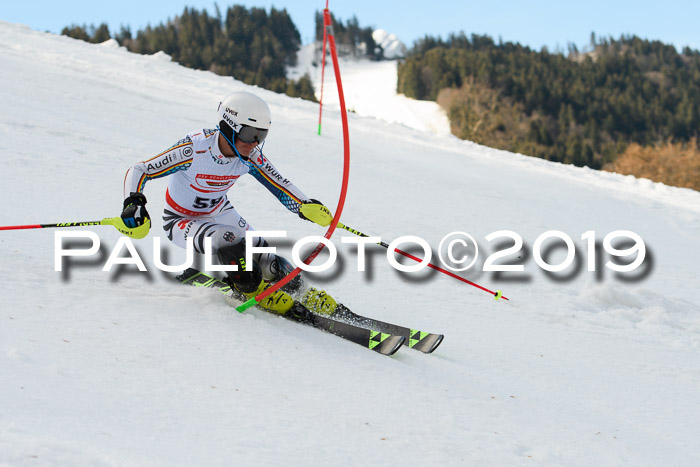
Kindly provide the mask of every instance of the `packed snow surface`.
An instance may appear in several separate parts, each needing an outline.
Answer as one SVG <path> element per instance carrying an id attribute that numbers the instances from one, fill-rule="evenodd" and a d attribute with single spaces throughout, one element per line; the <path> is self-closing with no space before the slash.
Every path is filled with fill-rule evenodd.
<path id="1" fill-rule="evenodd" d="M 182 264 L 185 251 L 170 246 L 160 226 L 166 180 L 150 181 L 145 190 L 154 225 L 148 238 L 134 242 L 149 272 L 128 265 L 101 271 L 121 235 L 109 225 L 59 230 L 66 233 L 98 232 L 102 249 L 96 257 L 67 259 L 61 272 L 54 271 L 55 229 L 0 231 L 0 268 L 3 305 L 0 314 L 0 465 L 156 465 L 160 466 L 223 465 L 700 465 L 700 295 L 699 284 L 700 193 L 627 177 L 566 166 L 488 148 L 404 123 L 394 96 L 395 65 L 343 61 L 340 70 L 349 90 L 356 78 L 371 72 L 373 93 L 353 92 L 350 117 L 351 183 L 341 222 L 388 242 L 405 234 L 424 238 L 435 251 L 446 235 L 459 230 L 474 236 L 481 250 L 476 265 L 462 276 L 509 297 L 507 302 L 440 273 L 397 273 L 380 246 L 368 247 L 367 271 L 358 273 L 356 247 L 340 243 L 344 230 L 334 235 L 340 259 L 329 271 L 306 276 L 358 313 L 447 336 L 432 356 L 404 348 L 395 357 L 385 357 L 338 338 L 255 309 L 241 314 L 226 306 L 217 292 L 180 286 L 155 268 L 153 239 L 160 239 L 165 263 Z M 335 209 L 339 196 L 343 154 L 341 118 L 331 105 L 324 114 L 322 136 L 317 135 L 318 106 L 173 63 L 163 54 L 141 57 L 110 44 L 94 45 L 0 21 L 0 148 L 3 160 L 1 225 L 100 220 L 121 213 L 123 175 L 129 166 L 163 151 L 191 130 L 215 125 L 215 110 L 221 96 L 248 89 L 269 101 L 274 124 L 264 150 L 280 171 L 308 194 Z M 229 195 L 234 205 L 257 230 L 286 230 L 289 238 L 272 241 L 287 257 L 295 240 L 326 231 L 289 213 L 251 177 L 243 177 Z M 638 234 L 646 245 L 646 259 L 634 273 L 616 273 L 604 264 L 615 260 L 603 249 L 605 236 L 620 229 Z M 523 272 L 483 272 L 486 258 L 515 244 L 508 236 L 486 241 L 491 232 L 514 231 L 524 245 L 494 263 L 524 265 Z M 554 266 L 566 259 L 565 241 L 550 237 L 541 248 L 536 239 L 552 229 L 573 239 L 575 260 L 562 272 L 547 272 L 534 261 L 537 253 Z M 328 103 L 336 92 L 329 79 L 324 92 Z"/>

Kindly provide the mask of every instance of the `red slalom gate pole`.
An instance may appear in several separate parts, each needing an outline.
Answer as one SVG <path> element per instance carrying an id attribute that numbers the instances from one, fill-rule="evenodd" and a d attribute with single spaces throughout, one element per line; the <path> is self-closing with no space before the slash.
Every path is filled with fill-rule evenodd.
<path id="1" fill-rule="evenodd" d="M 321 135 L 322 116 L 323 102 L 324 81 L 325 71 L 326 54 L 327 34 L 327 28 L 325 22 L 325 15 L 324 18 L 323 36 L 322 55 L 322 67 L 321 86 L 319 104 L 319 114 L 318 131 L 318 135 Z M 328 0 L 327 0 L 326 5 L 326 11 L 328 8 Z"/>
<path id="2" fill-rule="evenodd" d="M 328 39 L 333 62 L 339 96 L 342 124 L 344 144 L 344 159 L 343 176 L 340 196 L 333 220 L 330 225 L 324 237 L 329 240 L 339 224 L 339 220 L 344 207 L 347 191 L 349 176 L 350 148 L 349 143 L 349 133 L 347 115 L 335 42 L 332 30 L 330 11 L 326 8 L 324 11 L 324 26 L 328 32 Z M 236 308 L 237 311 L 242 312 L 255 305 L 274 292 L 285 285 L 300 273 L 303 270 L 298 266 L 297 268 L 260 294 L 250 299 Z M 313 261 L 324 248 L 324 243 L 319 243 L 315 249 L 311 253 L 303 262 L 308 265 Z"/>

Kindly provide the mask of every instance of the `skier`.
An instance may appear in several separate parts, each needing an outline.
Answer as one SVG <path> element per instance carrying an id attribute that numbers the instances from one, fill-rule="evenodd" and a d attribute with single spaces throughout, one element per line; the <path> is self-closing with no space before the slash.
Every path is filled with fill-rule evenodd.
<path id="1" fill-rule="evenodd" d="M 305 216 L 300 209 L 303 203 L 305 213 L 329 212 L 321 202 L 309 198 L 290 181 L 279 173 L 263 153 L 262 148 L 271 124 L 271 113 L 266 103 L 256 95 L 246 92 L 237 92 L 227 96 L 219 103 L 216 129 L 204 129 L 192 132 L 165 151 L 146 161 L 138 163 L 127 171 L 124 182 L 124 208 L 121 216 L 127 226 L 132 228 L 144 225 L 149 219 L 143 189 L 148 180 L 170 176 L 165 196 L 166 205 L 163 214 L 163 227 L 169 239 L 178 246 L 186 248 L 188 238 L 192 238 L 195 251 L 204 253 L 204 238 L 211 238 L 212 250 L 222 265 L 237 265 L 238 271 L 227 271 L 228 282 L 247 298 L 255 297 L 293 269 L 283 257 L 269 253 L 257 254 L 251 271 L 245 271 L 245 233 L 253 228 L 236 210 L 227 197 L 228 191 L 242 175 L 250 174 L 271 192 L 289 210 L 304 219 L 316 222 L 313 215 Z M 302 301 L 316 312 L 330 314 L 336 309 L 336 303 L 327 293 L 311 288 Z M 277 290 L 258 305 L 278 314 L 286 314 L 294 305 L 294 299 L 284 290 Z M 293 293 L 302 285 L 298 275 L 288 290 Z M 259 236 L 254 246 L 266 246 L 267 242 Z"/>

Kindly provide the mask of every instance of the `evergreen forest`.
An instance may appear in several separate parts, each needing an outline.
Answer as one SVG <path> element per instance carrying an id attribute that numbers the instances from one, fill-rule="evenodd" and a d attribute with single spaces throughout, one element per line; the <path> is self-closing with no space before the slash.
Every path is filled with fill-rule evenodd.
<path id="1" fill-rule="evenodd" d="M 518 43 L 495 41 L 490 36 L 458 33 L 444 39 L 427 36 L 415 42 L 407 57 L 398 62 L 398 92 L 412 98 L 437 101 L 447 112 L 453 135 L 485 145 L 563 163 L 631 174 L 674 185 L 700 189 L 700 52 L 687 48 L 679 52 L 674 46 L 633 36 L 596 39 L 595 34 L 583 51 L 570 43 L 567 52 L 531 49 Z M 183 66 L 210 71 L 292 96 L 315 101 L 312 81 L 307 75 L 296 81 L 286 78 L 286 68 L 294 64 L 301 45 L 300 34 L 286 10 L 232 6 L 222 13 L 217 6 L 214 15 L 189 7 L 169 21 L 134 32 L 127 25 L 112 36 L 106 24 L 97 26 L 74 25 L 64 28 L 61 34 L 96 43 L 113 38 L 133 53 L 152 54 L 162 50 Z M 333 30 L 339 54 L 382 60 L 382 48 L 372 40 L 373 28 L 361 26 L 355 16 L 346 22 L 333 18 Z M 323 35 L 323 14 L 315 12 L 315 34 L 319 50 Z"/>
<path id="2" fill-rule="evenodd" d="M 452 34 L 445 40 L 428 36 L 416 42 L 409 54 L 398 66 L 398 91 L 410 97 L 438 101 L 447 111 L 454 135 L 489 146 L 560 162 L 595 168 L 615 168 L 615 162 L 628 150 L 641 155 L 645 147 L 696 153 L 700 126 L 700 52 L 686 48 L 680 54 L 673 46 L 632 36 L 597 40 L 593 34 L 587 51 L 580 51 L 571 44 L 567 53 L 532 50 L 519 44 L 496 42 L 488 36 Z M 700 189 L 700 160 L 694 164 L 696 189 Z"/>
<path id="3" fill-rule="evenodd" d="M 182 14 L 156 26 L 149 26 L 134 33 L 126 25 L 112 37 L 106 24 L 96 26 L 73 25 L 63 29 L 62 34 L 79 39 L 97 43 L 113 38 L 130 51 L 142 54 L 151 54 L 162 51 L 171 56 L 174 61 L 191 68 L 211 71 L 220 75 L 232 76 L 241 81 L 292 96 L 315 101 L 313 85 L 309 77 L 305 76 L 297 81 L 286 79 L 286 67 L 296 63 L 297 52 L 301 45 L 300 34 L 286 10 L 270 9 L 269 13 L 263 8 L 247 8 L 234 4 L 222 14 L 217 5 L 215 15 L 192 8 L 185 8 Z"/>
<path id="4" fill-rule="evenodd" d="M 360 26 L 359 21 L 355 16 L 345 22 L 336 18 L 331 15 L 333 34 L 338 50 L 338 54 L 342 56 L 350 56 L 366 58 L 373 60 L 379 60 L 383 59 L 383 52 L 380 45 L 376 44 L 373 37 L 374 28 Z M 317 11 L 315 15 L 315 34 L 316 42 L 322 44 L 323 38 L 324 21 L 322 12 Z"/>
<path id="5" fill-rule="evenodd" d="M 285 9 L 279 10 L 272 7 L 269 13 L 263 8 L 248 8 L 238 5 L 230 6 L 223 15 L 217 5 L 214 15 L 192 8 L 185 8 L 182 14 L 156 26 L 149 26 L 134 33 L 126 26 L 112 36 L 106 23 L 97 26 L 73 25 L 63 28 L 62 34 L 92 43 L 100 43 L 112 38 L 132 52 L 143 54 L 153 54 L 161 50 L 171 56 L 174 61 L 191 68 L 211 71 L 221 75 L 231 76 L 248 84 L 255 85 L 294 97 L 315 101 L 313 84 L 307 75 L 296 81 L 286 78 L 286 68 L 295 64 L 301 44 L 300 34 Z M 332 16 L 334 35 L 339 54 L 378 60 L 382 58 L 381 48 L 372 39 L 372 27 L 361 27 L 356 17 L 343 21 Z M 316 10 L 315 17 L 316 38 L 320 42 L 323 38 L 323 13 Z"/>

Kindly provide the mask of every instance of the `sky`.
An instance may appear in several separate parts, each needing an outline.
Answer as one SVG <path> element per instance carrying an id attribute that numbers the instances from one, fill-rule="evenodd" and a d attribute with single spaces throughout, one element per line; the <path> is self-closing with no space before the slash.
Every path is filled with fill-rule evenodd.
<path id="1" fill-rule="evenodd" d="M 498 40 L 517 42 L 535 49 L 546 46 L 552 51 L 559 49 L 565 51 L 570 42 L 581 48 L 590 42 L 591 32 L 595 32 L 598 37 L 618 37 L 622 34 L 632 34 L 649 39 L 657 39 L 674 45 L 679 49 L 685 46 L 700 50 L 700 30 L 697 26 L 697 20 L 700 16 L 700 4 L 697 0 L 639 1 L 591 0 L 585 3 L 546 0 L 537 2 L 507 1 L 496 2 L 447 0 L 436 2 L 408 0 L 358 0 L 346 1 L 330 0 L 329 8 L 338 19 L 346 20 L 356 15 L 361 25 L 384 29 L 396 35 L 410 47 L 414 41 L 426 35 L 446 37 L 451 32 L 486 34 Z M 215 11 L 214 2 L 197 0 L 181 1 L 164 0 L 150 1 L 122 0 L 115 2 L 73 1 L 61 2 L 41 0 L 33 2 L 5 2 L 0 12 L 0 20 L 25 24 L 37 30 L 59 33 L 63 27 L 72 24 L 99 24 L 105 21 L 114 33 L 123 25 L 128 25 L 135 31 L 149 24 L 156 25 L 181 13 L 186 6 Z M 279 0 L 274 2 L 247 0 L 239 0 L 234 2 L 217 2 L 222 11 L 232 4 L 270 8 L 286 9 L 299 30 L 304 44 L 313 40 L 314 12 L 325 7 L 325 0 Z"/>

